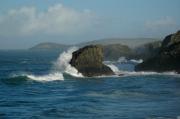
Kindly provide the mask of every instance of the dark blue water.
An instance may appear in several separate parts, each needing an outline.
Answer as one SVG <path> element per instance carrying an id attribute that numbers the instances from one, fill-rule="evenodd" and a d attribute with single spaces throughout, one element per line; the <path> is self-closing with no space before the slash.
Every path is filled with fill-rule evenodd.
<path id="1" fill-rule="evenodd" d="M 177 119 L 180 114 L 180 80 L 179 76 L 158 74 L 150 75 L 133 75 L 121 77 L 88 78 L 77 78 L 64 74 L 64 80 L 48 81 L 37 81 L 29 79 L 28 77 L 23 75 L 13 76 L 13 74 L 30 73 L 36 75 L 44 75 L 49 73 L 53 63 L 58 58 L 59 54 L 58 52 L 43 52 L 21 51 L 0 51 L 0 119 L 58 119 L 62 118 L 79 119 Z M 116 64 L 120 67 L 128 67 L 132 68 L 134 64 Z"/>

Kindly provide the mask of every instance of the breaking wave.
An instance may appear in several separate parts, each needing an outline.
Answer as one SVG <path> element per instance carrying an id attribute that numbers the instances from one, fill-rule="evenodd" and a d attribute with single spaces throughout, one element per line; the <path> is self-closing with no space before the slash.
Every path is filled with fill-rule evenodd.
<path id="1" fill-rule="evenodd" d="M 25 73 L 15 74 L 11 76 L 13 78 L 23 76 L 28 78 L 29 79 L 37 81 L 51 81 L 60 80 L 64 80 L 64 78 L 63 74 L 66 73 L 72 76 L 77 77 L 83 77 L 83 75 L 77 71 L 77 69 L 71 66 L 69 63 L 72 57 L 72 53 L 78 49 L 79 48 L 73 47 L 71 48 L 70 48 L 66 51 L 65 51 L 59 55 L 58 59 L 54 62 L 50 73 L 49 71 L 49 74 L 45 75 L 39 75 L 29 74 Z"/>
<path id="2" fill-rule="evenodd" d="M 118 74 L 120 71 L 118 67 L 113 64 L 106 64 L 107 66 L 111 68 L 112 71 L 116 74 Z"/>
<path id="3" fill-rule="evenodd" d="M 72 53 L 78 49 L 77 47 L 73 47 L 71 48 L 65 52 L 64 52 L 61 54 L 60 55 L 56 62 L 54 62 L 53 70 L 58 71 L 62 73 L 67 73 L 75 77 L 83 77 L 83 76 L 82 74 L 78 72 L 78 70 L 70 65 L 69 63 L 72 58 Z"/>
<path id="4" fill-rule="evenodd" d="M 64 80 L 63 74 L 59 72 L 53 72 L 55 73 L 51 73 L 46 75 L 41 76 L 31 75 L 26 75 L 28 78 L 36 81 L 49 81 L 60 80 Z"/>
<path id="5" fill-rule="evenodd" d="M 70 65 L 69 63 L 72 58 L 72 53 L 78 49 L 77 47 L 74 47 L 70 48 L 66 51 L 65 51 L 59 55 L 58 59 L 54 62 L 50 72 L 48 74 L 44 75 L 37 75 L 26 73 L 15 74 L 10 76 L 10 78 L 14 78 L 21 77 L 28 79 L 42 82 L 60 80 L 64 80 L 67 74 L 73 77 L 82 78 L 83 76 L 82 74 L 78 72 L 78 70 Z M 143 62 L 143 60 L 137 60 L 131 59 L 133 60 L 128 60 L 124 57 L 122 57 L 117 61 L 116 62 L 106 61 L 102 62 L 113 70 L 112 71 L 116 74 L 113 76 L 118 77 L 133 76 L 150 75 L 167 75 L 176 76 L 180 77 L 180 75 L 174 72 L 166 72 L 162 73 L 152 72 L 143 72 L 145 71 L 140 72 L 132 71 L 128 71 L 120 69 L 119 69 L 117 64 L 125 63 L 133 65 Z M 110 76 L 101 76 L 104 77 L 112 77 Z"/>
<path id="6" fill-rule="evenodd" d="M 114 75 L 122 77 L 129 76 L 138 76 L 153 75 L 164 75 L 173 76 L 180 77 L 180 75 L 175 72 L 164 72 L 160 73 L 158 72 L 144 71 L 137 71 L 139 72 L 135 71 L 131 71 L 123 70 L 119 69 L 116 65 L 120 62 L 114 63 L 116 62 L 106 62 L 108 61 L 104 62 L 104 64 L 111 68 L 111 70 L 116 74 Z M 138 61 L 134 60 L 129 60 L 137 63 L 144 62 L 141 60 L 136 60 Z"/>

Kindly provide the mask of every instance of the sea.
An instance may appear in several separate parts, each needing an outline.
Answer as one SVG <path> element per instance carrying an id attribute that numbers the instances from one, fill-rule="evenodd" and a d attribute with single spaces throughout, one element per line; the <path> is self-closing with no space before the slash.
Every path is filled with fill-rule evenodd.
<path id="1" fill-rule="evenodd" d="M 110 76 L 102 76 L 89 78 L 85 77 L 69 64 L 69 62 L 72 57 L 72 52 L 78 49 L 74 47 L 62 52 L 56 51 L 43 51 L 21 50 L 8 50 L 0 51 L 0 119 L 180 119 L 180 75 L 175 72 L 165 72 L 161 73 L 153 72 L 134 72 L 134 66 L 143 61 L 141 60 L 133 60 L 135 59 L 128 60 L 124 57 L 120 57 L 118 61 L 104 61 L 104 63 L 114 71 L 116 75 Z"/>

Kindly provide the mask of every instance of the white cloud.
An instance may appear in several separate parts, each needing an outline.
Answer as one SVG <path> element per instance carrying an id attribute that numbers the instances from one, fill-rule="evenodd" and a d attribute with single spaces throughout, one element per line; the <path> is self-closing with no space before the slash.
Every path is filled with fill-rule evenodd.
<path id="1" fill-rule="evenodd" d="M 0 17 L 0 35 L 3 36 L 25 36 L 38 34 L 59 35 L 63 34 L 64 35 L 80 34 L 89 30 L 96 22 L 96 15 L 95 15 L 89 10 L 77 11 L 77 10 L 66 7 L 61 4 L 56 4 L 58 5 L 50 6 L 45 12 L 39 11 L 34 7 L 21 7 L 23 8 L 9 10 L 6 14 L 2 14 Z"/>
<path id="2" fill-rule="evenodd" d="M 176 22 L 173 18 L 169 17 L 163 17 L 165 18 L 150 21 L 146 21 L 145 24 L 146 28 L 154 30 L 155 29 L 159 29 L 172 27 L 176 26 Z"/>

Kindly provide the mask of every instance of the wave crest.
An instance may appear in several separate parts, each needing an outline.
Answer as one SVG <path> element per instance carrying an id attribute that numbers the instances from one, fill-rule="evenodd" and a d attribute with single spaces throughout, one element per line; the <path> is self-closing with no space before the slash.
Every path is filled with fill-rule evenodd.
<path id="1" fill-rule="evenodd" d="M 56 71 L 61 71 L 63 73 L 67 73 L 73 76 L 78 77 L 83 77 L 83 76 L 82 74 L 78 72 L 78 70 L 70 65 L 69 63 L 72 58 L 72 53 L 78 49 L 77 47 L 73 47 L 68 50 L 60 54 L 60 55 L 56 62 L 54 62 L 53 70 L 54 69 Z"/>
<path id="2" fill-rule="evenodd" d="M 41 76 L 31 75 L 26 75 L 28 78 L 36 81 L 51 81 L 60 80 L 64 80 L 63 74 L 59 72 L 53 72 L 55 73 L 51 73 L 46 75 Z"/>
<path id="3" fill-rule="evenodd" d="M 53 63 L 52 70 L 46 75 L 37 75 L 24 73 L 20 73 L 20 75 L 18 74 L 19 75 L 14 74 L 12 77 L 24 76 L 28 78 L 29 79 L 37 81 L 51 81 L 60 80 L 64 80 L 63 72 L 64 73 L 66 73 L 72 76 L 77 77 L 83 77 L 83 75 L 82 74 L 78 72 L 78 70 L 70 65 L 69 63 L 72 58 L 72 53 L 78 49 L 77 47 L 74 47 L 70 48 L 66 51 L 65 51 L 59 55 L 58 59 Z"/>

